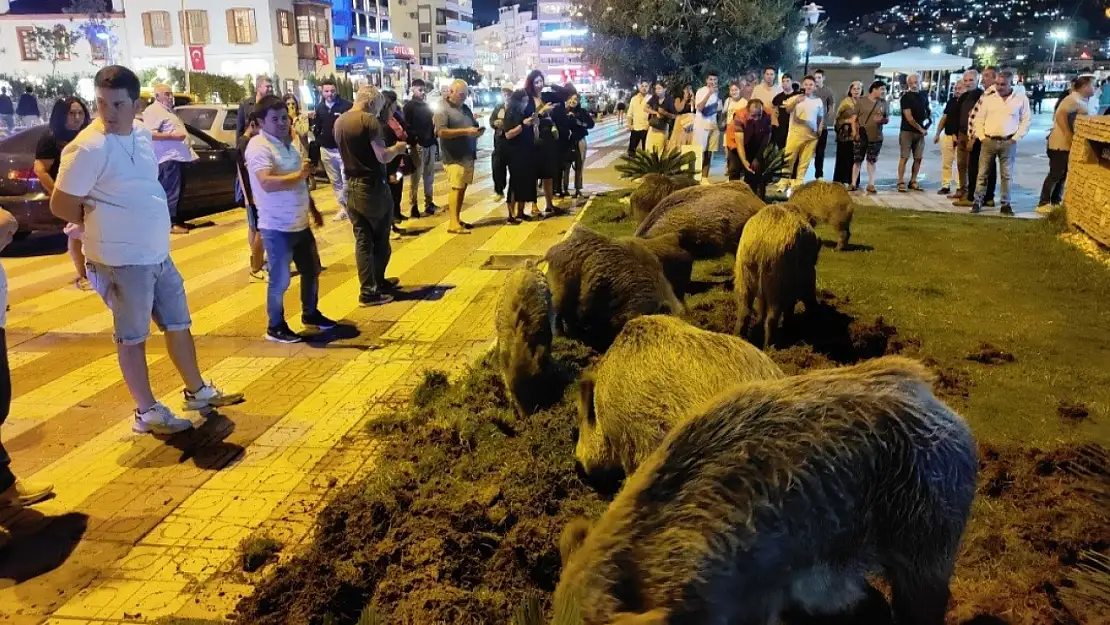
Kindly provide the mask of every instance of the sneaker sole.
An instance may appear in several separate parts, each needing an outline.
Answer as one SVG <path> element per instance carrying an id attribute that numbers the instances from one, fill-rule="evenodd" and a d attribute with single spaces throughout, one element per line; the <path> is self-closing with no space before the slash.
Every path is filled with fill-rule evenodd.
<path id="1" fill-rule="evenodd" d="M 189 430 L 194 427 L 191 423 L 187 426 L 183 426 L 179 428 L 153 427 L 150 424 L 135 422 L 132 427 L 132 431 L 138 434 L 146 434 L 161 435 L 165 436 L 174 434 Z"/>
<path id="2" fill-rule="evenodd" d="M 306 326 L 306 327 L 315 328 L 319 330 L 328 330 L 336 328 L 339 324 L 337 323 L 329 325 L 321 325 L 317 324 L 305 323 L 302 319 L 302 324 Z"/>
<path id="3" fill-rule="evenodd" d="M 8 507 L 12 506 L 19 507 L 28 507 L 47 500 L 51 498 L 54 493 L 53 487 L 49 490 L 24 496 L 18 496 L 12 499 L 0 501 L 0 507 Z M 4 535 L 0 532 L 0 536 Z M 1 544 L 3 539 L 0 539 Z"/>
<path id="4" fill-rule="evenodd" d="M 240 393 L 226 394 L 211 400 L 186 400 L 184 404 L 185 410 L 200 411 L 211 408 L 235 405 L 244 402 L 244 395 Z"/>
<path id="5" fill-rule="evenodd" d="M 299 337 L 296 339 L 284 339 L 276 337 L 267 334 L 263 336 L 267 340 L 273 342 L 285 344 L 294 344 L 299 343 L 304 341 L 304 339 Z"/>

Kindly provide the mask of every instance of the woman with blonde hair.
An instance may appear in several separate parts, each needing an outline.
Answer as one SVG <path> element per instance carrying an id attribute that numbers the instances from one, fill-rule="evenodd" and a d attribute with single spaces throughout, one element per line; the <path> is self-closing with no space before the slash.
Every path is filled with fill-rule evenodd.
<path id="1" fill-rule="evenodd" d="M 851 188 L 858 187 L 858 182 L 852 179 L 854 151 L 854 145 L 856 140 L 854 122 L 857 101 L 862 94 L 862 81 L 853 81 L 849 87 L 845 98 L 840 102 L 836 112 L 835 127 L 837 146 L 833 180 L 844 184 Z"/>

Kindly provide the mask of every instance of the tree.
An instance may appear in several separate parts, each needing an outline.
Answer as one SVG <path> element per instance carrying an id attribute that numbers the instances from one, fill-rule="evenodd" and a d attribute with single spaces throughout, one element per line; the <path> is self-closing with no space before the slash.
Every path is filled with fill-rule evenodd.
<path id="1" fill-rule="evenodd" d="M 70 6 L 63 11 L 70 14 L 85 16 L 86 20 L 77 26 L 77 31 L 94 46 L 98 45 L 114 46 L 118 40 L 112 33 L 114 27 L 109 17 L 111 9 L 110 0 L 71 0 Z M 112 56 L 110 52 L 103 58 L 106 65 Z M 103 44 L 99 41 L 101 37 L 107 37 Z"/>
<path id="2" fill-rule="evenodd" d="M 473 68 L 467 67 L 455 68 L 451 70 L 449 74 L 451 78 L 464 80 L 469 86 L 476 86 L 480 84 L 482 77 L 480 73 Z"/>
<path id="3" fill-rule="evenodd" d="M 70 29 L 62 24 L 56 24 L 52 27 L 34 26 L 29 34 L 36 50 L 51 63 L 51 77 L 55 74 L 58 61 L 70 58 L 74 53 L 74 46 L 82 37 L 81 31 L 74 29 Z"/>
<path id="4" fill-rule="evenodd" d="M 728 78 L 761 63 L 781 63 L 784 52 L 793 61 L 790 47 L 802 24 L 794 0 L 663 0 L 659 2 L 647 2 L 643 0 L 583 0 L 574 15 L 584 21 L 590 32 L 585 51 L 586 58 L 602 67 L 605 74 L 625 82 L 641 77 L 667 76 L 677 83 L 697 84 L 708 71 L 714 70 Z"/>

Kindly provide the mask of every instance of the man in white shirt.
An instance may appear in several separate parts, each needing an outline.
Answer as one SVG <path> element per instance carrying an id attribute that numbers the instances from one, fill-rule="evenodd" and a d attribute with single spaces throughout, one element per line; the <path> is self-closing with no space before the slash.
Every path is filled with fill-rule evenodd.
<path id="1" fill-rule="evenodd" d="M 637 149 L 644 150 L 649 127 L 649 119 L 646 106 L 649 98 L 650 85 L 648 81 L 641 81 L 638 86 L 638 92 L 631 98 L 628 106 L 627 125 L 630 131 L 628 153 L 631 157 Z"/>
<path id="2" fill-rule="evenodd" d="M 696 92 L 694 99 L 695 113 L 695 120 L 693 134 L 693 143 L 701 149 L 698 156 L 701 160 L 701 184 L 708 184 L 712 154 L 720 149 L 720 130 L 717 119 L 721 106 L 718 90 L 718 75 L 711 71 L 707 76 L 705 85 Z"/>
<path id="3" fill-rule="evenodd" d="M 803 90 L 801 94 L 792 97 L 785 104 L 786 110 L 791 113 L 789 132 L 785 152 L 785 165 L 792 178 L 803 181 L 807 171 L 814 158 L 819 137 L 824 131 L 824 121 L 825 113 L 823 100 L 816 95 L 816 82 L 813 76 L 806 76 L 803 81 Z"/>
<path id="4" fill-rule="evenodd" d="M 776 79 L 777 71 L 773 66 L 768 66 L 763 69 L 762 82 L 755 86 L 753 90 L 751 99 L 757 99 L 764 103 L 765 110 L 772 110 L 772 102 L 776 96 L 783 92 Z"/>
<path id="5" fill-rule="evenodd" d="M 301 343 L 302 337 L 291 330 L 285 320 L 283 300 L 291 281 L 290 262 L 294 264 L 299 272 L 303 325 L 316 327 L 322 330 L 334 328 L 337 323 L 321 314 L 317 308 L 319 267 L 316 243 L 310 227 L 310 216 L 319 228 L 322 224 L 322 217 L 311 205 L 306 180 L 311 172 L 311 166 L 298 149 L 298 142 L 293 142 L 290 130 L 292 122 L 281 98 L 271 95 L 262 99 L 255 107 L 255 117 L 261 130 L 248 144 L 244 155 L 253 197 L 258 213 L 258 228 L 269 263 L 267 294 L 267 340 L 283 343 Z"/>
<path id="6" fill-rule="evenodd" d="M 166 435 L 192 428 L 192 422 L 178 417 L 154 397 L 150 384 L 145 346 L 152 319 L 164 333 L 169 356 L 185 382 L 185 409 L 202 411 L 242 401 L 242 393 L 225 393 L 200 377 L 183 280 L 169 254 L 170 221 L 165 192 L 158 181 L 158 167 L 150 132 L 135 120 L 139 107 L 140 79 L 130 70 L 121 66 L 107 66 L 93 77 L 99 117 L 64 148 L 51 202 L 51 212 L 62 220 L 84 227 L 84 249 L 89 281 L 112 312 L 118 357 L 125 382 L 137 406 L 134 415 L 133 431 Z"/>
<path id="7" fill-rule="evenodd" d="M 1014 71 L 1004 70 L 998 76 L 994 93 L 986 92 L 978 105 L 978 112 L 974 117 L 974 134 L 982 143 L 975 197 L 971 212 L 978 213 L 981 209 L 989 167 L 997 157 L 1001 183 L 1001 214 L 1012 216 L 1010 189 L 1017 142 L 1027 134 L 1031 120 L 1030 106 L 1026 96 L 1014 93 Z"/>
<path id="8" fill-rule="evenodd" d="M 158 178 L 166 194 L 169 213 L 172 225 L 171 232 L 175 234 L 183 234 L 189 232 L 189 227 L 184 221 L 178 219 L 177 214 L 182 185 L 182 163 L 195 161 L 198 157 L 187 141 L 187 131 L 184 123 L 174 111 L 174 96 L 171 88 L 164 84 L 155 84 L 153 88 L 155 100 L 143 113 L 142 118 L 143 125 L 151 132 L 155 156 L 158 162 Z"/>
<path id="9" fill-rule="evenodd" d="M 11 459 L 0 441 L 0 513 L 5 508 L 27 506 L 45 500 L 53 492 L 53 485 L 45 483 L 34 484 L 24 481 L 18 480 L 10 469 Z M 5 421 L 10 411 L 12 394 L 10 374 L 6 345 L 6 311 L 8 300 L 7 278 L 0 264 L 0 426 Z M 15 218 L 6 210 L 0 209 L 0 252 L 11 242 L 18 227 Z M 11 535 L 5 527 L 0 526 L 0 550 L 10 541 Z"/>

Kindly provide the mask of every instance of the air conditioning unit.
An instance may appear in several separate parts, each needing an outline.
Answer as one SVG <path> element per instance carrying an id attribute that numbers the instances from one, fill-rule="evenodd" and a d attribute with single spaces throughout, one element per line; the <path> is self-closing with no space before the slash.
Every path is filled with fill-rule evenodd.
<path id="1" fill-rule="evenodd" d="M 404 32 L 403 34 L 403 38 L 408 39 L 412 37 L 412 34 L 409 32 Z"/>

